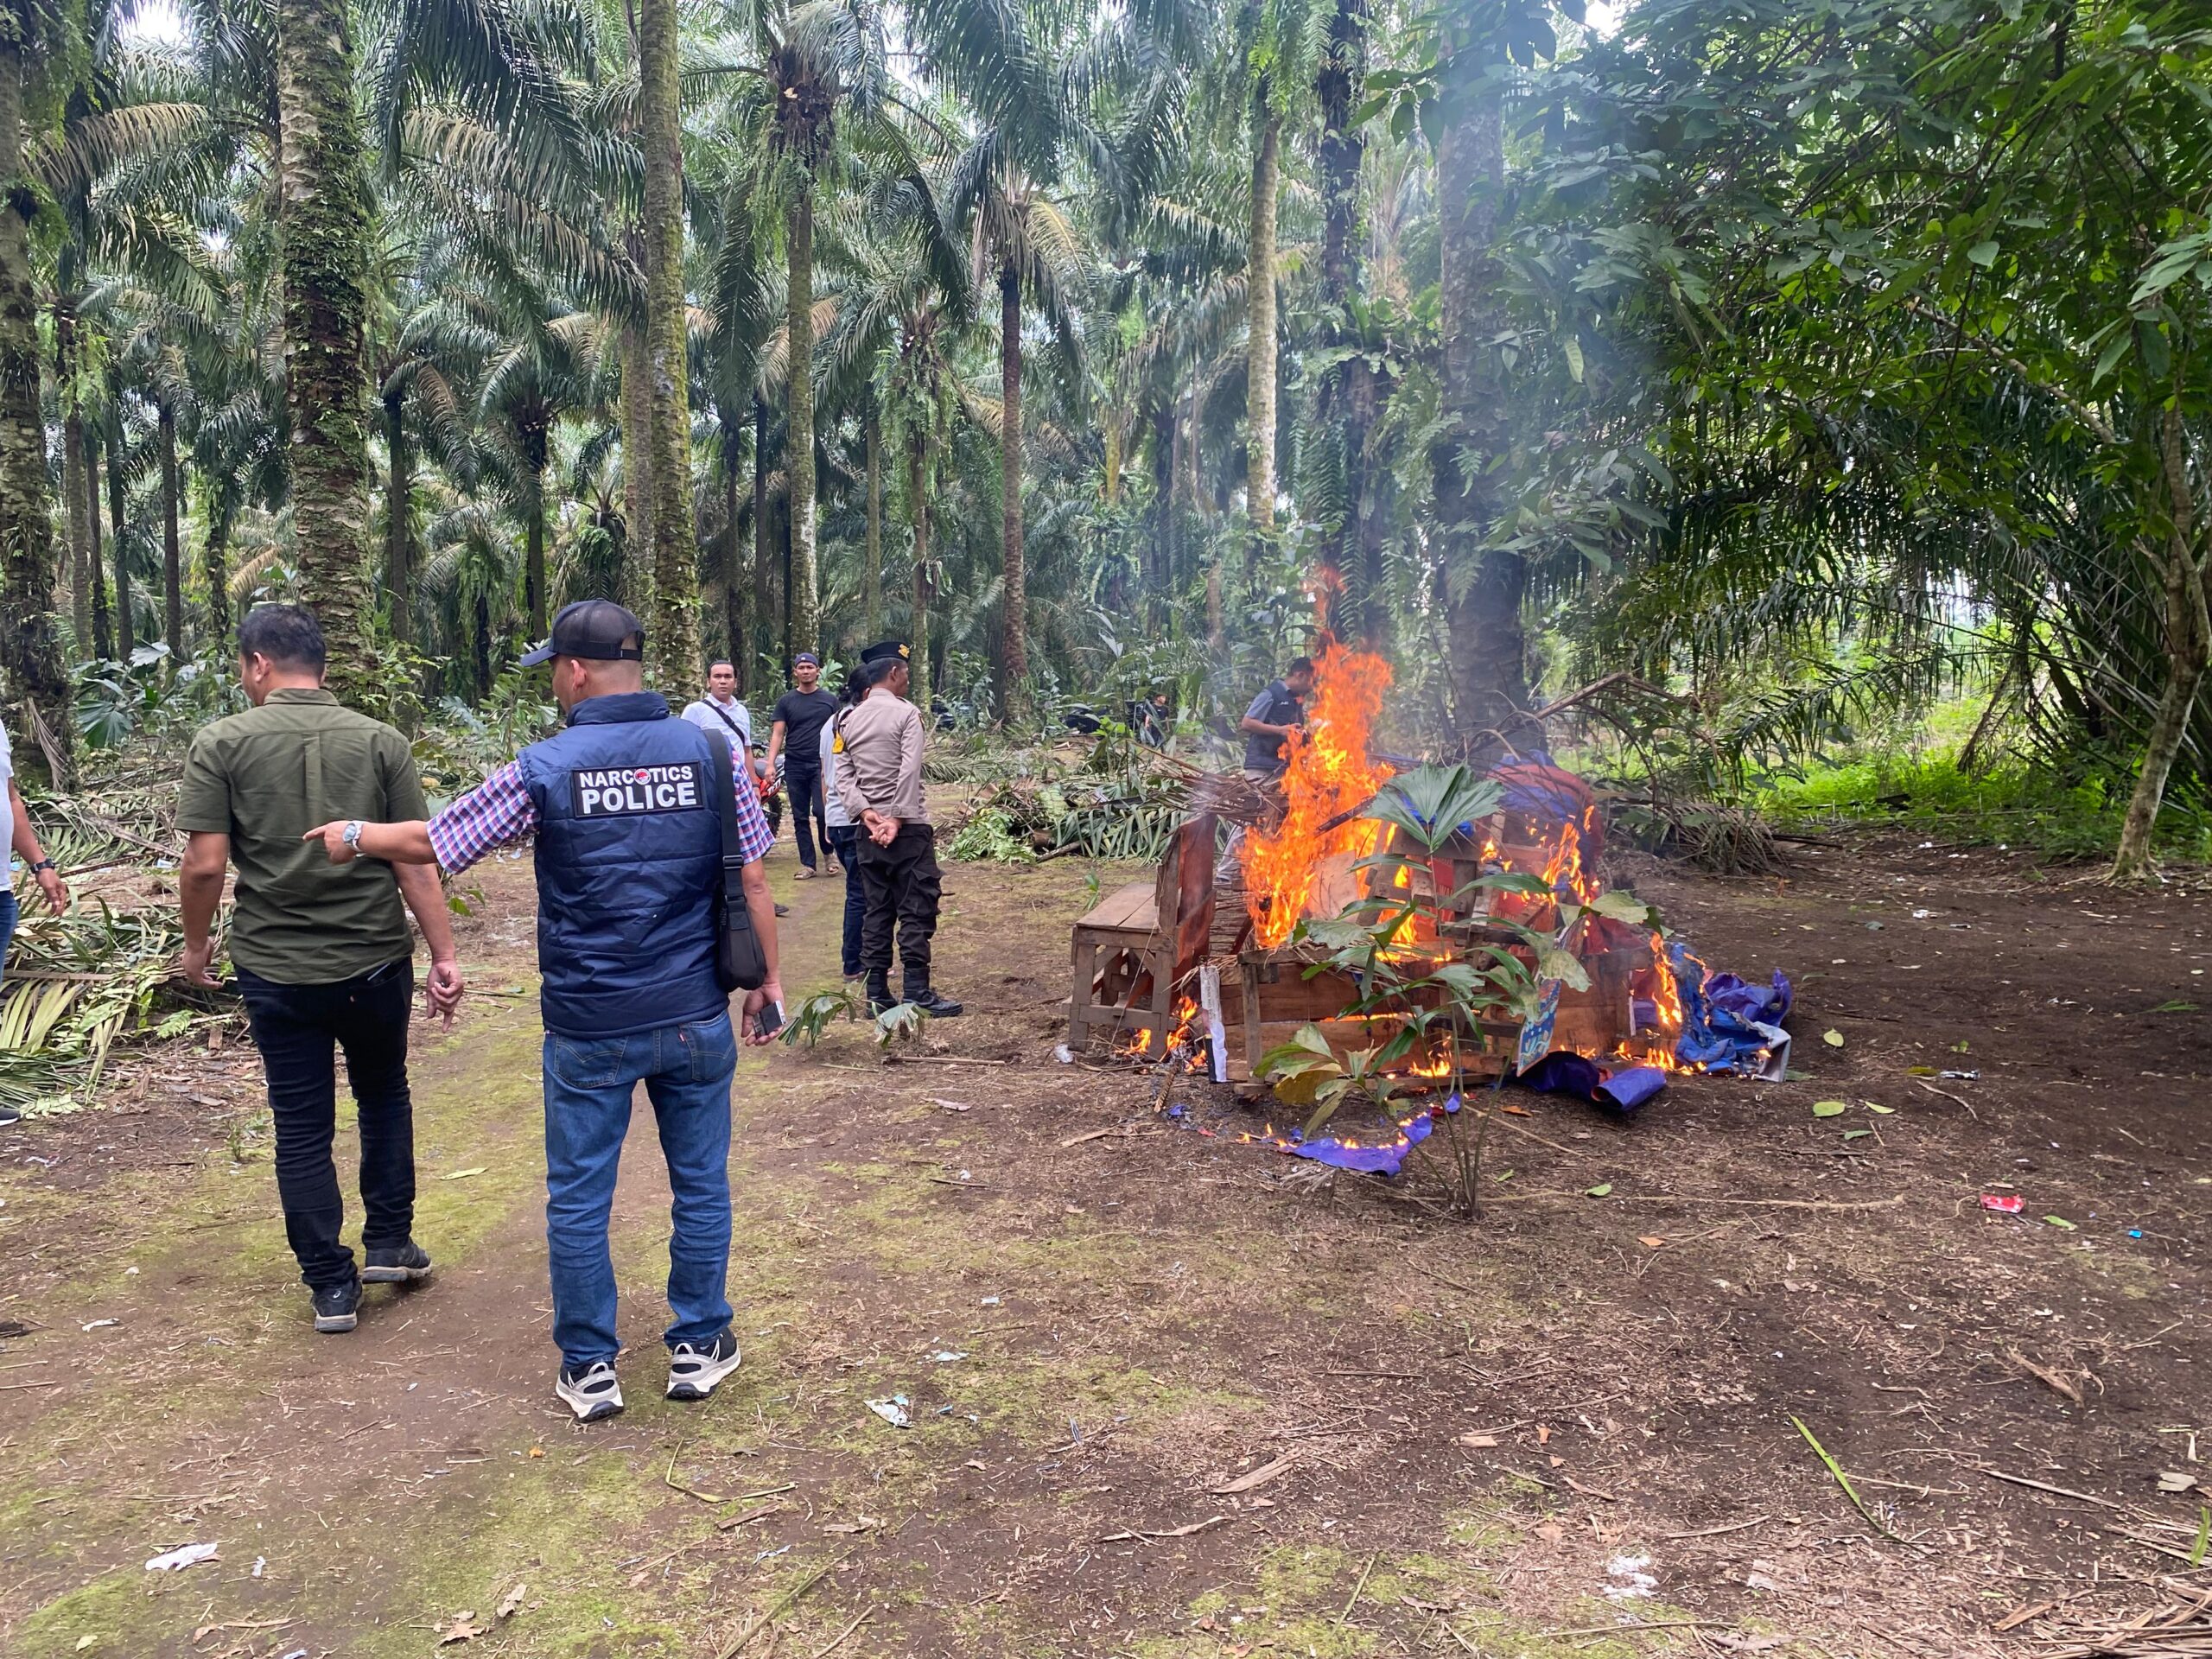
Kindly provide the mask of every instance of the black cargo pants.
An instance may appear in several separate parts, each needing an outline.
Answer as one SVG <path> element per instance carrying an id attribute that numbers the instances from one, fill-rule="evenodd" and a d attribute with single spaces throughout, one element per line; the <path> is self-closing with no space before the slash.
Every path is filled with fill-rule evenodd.
<path id="1" fill-rule="evenodd" d="M 929 988 L 931 941 L 937 924 L 942 876 L 934 852 L 934 830 L 930 824 L 906 822 L 888 846 L 879 845 L 862 827 L 857 828 L 857 872 L 865 891 L 866 906 L 861 925 L 861 963 L 871 982 L 888 976 L 892 960 L 894 927 L 905 991 L 910 995 Z"/>

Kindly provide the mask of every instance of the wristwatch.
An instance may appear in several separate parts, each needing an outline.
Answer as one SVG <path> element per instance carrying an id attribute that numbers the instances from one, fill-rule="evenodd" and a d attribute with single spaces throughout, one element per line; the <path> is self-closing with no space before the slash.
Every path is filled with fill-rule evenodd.
<path id="1" fill-rule="evenodd" d="M 346 846 L 358 852 L 364 825 L 363 822 L 358 819 L 346 822 L 342 831 L 342 839 Z"/>
<path id="2" fill-rule="evenodd" d="M 56 868 L 55 861 L 50 857 L 44 857 L 29 866 L 29 873 L 34 875 L 44 871 Z"/>

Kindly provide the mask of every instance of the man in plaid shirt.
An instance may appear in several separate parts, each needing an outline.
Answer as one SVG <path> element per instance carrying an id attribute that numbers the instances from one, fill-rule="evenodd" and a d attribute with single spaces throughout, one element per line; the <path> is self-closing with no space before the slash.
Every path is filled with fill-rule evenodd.
<path id="1" fill-rule="evenodd" d="M 619 1160 L 639 1081 L 653 1107 L 674 1198 L 669 1281 L 670 1399 L 702 1401 L 741 1363 L 725 1290 L 732 1225 L 728 1166 L 736 1038 L 715 969 L 722 871 L 722 791 L 734 799 L 747 909 L 766 957 L 767 982 L 745 997 L 745 1042 L 768 1043 L 781 1019 L 774 910 L 760 862 L 772 841 L 748 777 L 727 766 L 728 745 L 671 715 L 664 698 L 642 688 L 642 624 L 620 605 L 589 600 L 563 608 L 547 644 L 523 657 L 524 665 L 551 661 L 554 692 L 567 723 L 427 823 L 333 823 L 308 832 L 337 863 L 359 856 L 461 871 L 499 845 L 534 834 L 538 896 L 548 1173 L 547 1223 L 556 1339 L 563 1359 L 555 1389 L 582 1421 L 599 1421 L 623 1408 L 613 1361 L 620 1349 L 608 1228 Z"/>

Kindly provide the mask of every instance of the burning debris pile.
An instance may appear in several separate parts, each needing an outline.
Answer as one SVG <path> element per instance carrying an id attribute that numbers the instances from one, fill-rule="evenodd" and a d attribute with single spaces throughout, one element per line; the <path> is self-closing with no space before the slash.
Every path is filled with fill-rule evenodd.
<path id="1" fill-rule="evenodd" d="M 1777 1075 L 1787 1063 L 1788 981 L 1761 987 L 1709 971 L 1642 901 L 1603 883 L 1604 818 L 1589 785 L 1541 753 L 1508 758 L 1479 779 L 1458 767 L 1396 772 L 1370 745 L 1391 672 L 1382 658 L 1331 644 L 1320 656 L 1306 729 L 1290 739 L 1279 815 L 1235 835 L 1234 855 L 1216 859 L 1217 817 L 1202 812 L 1177 832 L 1144 913 L 1146 948 L 1128 952 L 1116 985 L 1124 1009 L 1151 1011 L 1119 1027 L 1125 1052 L 1157 1056 L 1164 1047 L 1249 1097 L 1323 1104 L 1303 1135 L 1244 1136 L 1346 1167 L 1390 1172 L 1472 1080 L 1508 1078 L 1630 1110 L 1659 1090 L 1668 1073 L 1693 1071 Z M 1382 1145 L 1318 1134 L 1334 1099 L 1360 1096 L 1389 1109 L 1399 1132 Z M 1400 1096 L 1444 1092 L 1448 1102 L 1405 1116 L 1390 1103 Z M 1090 979 L 1078 925 L 1077 981 Z"/>

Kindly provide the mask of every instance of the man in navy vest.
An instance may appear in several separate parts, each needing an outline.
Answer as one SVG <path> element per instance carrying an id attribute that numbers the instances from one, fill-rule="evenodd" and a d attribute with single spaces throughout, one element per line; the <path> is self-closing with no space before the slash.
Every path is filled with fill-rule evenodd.
<path id="1" fill-rule="evenodd" d="M 551 661 L 554 694 L 567 719 L 563 732 L 531 747 L 426 823 L 334 823 L 312 831 L 338 863 L 357 855 L 463 870 L 496 847 L 536 832 L 548 1175 L 547 1227 L 556 1338 L 563 1358 L 555 1390 L 582 1422 L 611 1416 L 623 1408 L 613 1363 L 620 1346 L 608 1226 L 619 1159 L 639 1081 L 652 1101 L 672 1190 L 668 1398 L 701 1401 L 741 1363 L 725 1287 L 732 1224 L 728 1172 L 735 1038 L 715 969 L 722 845 L 712 736 L 671 714 L 663 696 L 642 690 L 642 624 L 610 601 L 583 601 L 558 613 L 549 642 L 521 658 L 525 666 Z M 772 840 L 747 775 L 732 778 L 748 911 L 767 957 L 768 982 L 745 999 L 747 1042 L 771 1040 L 751 1017 L 781 1000 L 773 906 L 760 863 Z"/>

